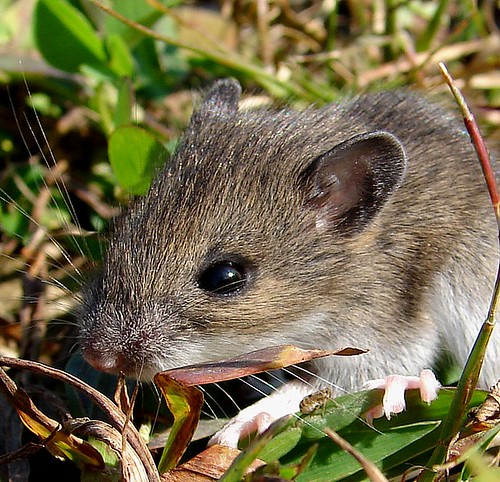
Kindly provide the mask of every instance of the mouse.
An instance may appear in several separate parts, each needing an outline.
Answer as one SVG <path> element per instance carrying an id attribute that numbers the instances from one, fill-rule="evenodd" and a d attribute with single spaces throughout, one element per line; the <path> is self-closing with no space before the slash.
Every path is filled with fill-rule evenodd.
<path id="1" fill-rule="evenodd" d="M 378 379 L 394 373 L 411 377 L 432 366 L 444 352 L 464 364 L 489 308 L 498 264 L 498 235 L 494 215 L 476 155 L 463 123 L 453 112 L 412 92 L 400 90 L 365 94 L 320 108 L 313 106 L 300 111 L 289 108 L 240 109 L 241 85 L 234 79 L 221 79 L 209 88 L 196 108 L 174 155 L 158 173 L 147 195 L 134 200 L 115 221 L 101 268 L 85 291 L 79 314 L 79 340 L 83 357 L 98 370 L 149 380 L 158 372 L 180 366 L 223 359 L 275 345 L 292 344 L 305 349 L 337 349 L 348 345 L 369 350 L 365 354 L 351 357 L 329 357 L 311 362 L 315 375 L 308 384 L 298 379 L 284 384 L 276 393 L 243 411 L 215 441 L 234 445 L 251 423 L 260 430 L 282 414 L 297 411 L 301 399 L 330 381 L 336 394 L 359 390 L 367 380 Z M 494 331 L 479 379 L 484 388 L 500 379 L 500 335 Z"/>

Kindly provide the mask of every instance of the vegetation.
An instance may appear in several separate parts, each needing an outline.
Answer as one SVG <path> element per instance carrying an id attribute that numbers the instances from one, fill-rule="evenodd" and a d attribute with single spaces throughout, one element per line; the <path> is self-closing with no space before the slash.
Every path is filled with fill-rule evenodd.
<path id="1" fill-rule="evenodd" d="M 76 326 L 71 310 L 77 302 L 79 290 L 105 250 L 107 225 L 122 203 L 146 192 L 159 162 L 167 162 L 199 92 L 217 78 L 233 76 L 245 87 L 244 105 L 253 106 L 289 103 L 299 109 L 311 104 L 322 105 L 360 92 L 404 87 L 421 91 L 453 106 L 453 100 L 437 65 L 443 60 L 466 97 L 491 145 L 499 142 L 500 104 L 498 5 L 492 0 L 442 0 L 256 1 L 184 2 L 176 0 L 99 1 L 95 0 L 0 0 L 0 161 L 0 355 L 41 362 L 70 372 L 109 395 L 110 379 L 89 370 L 76 352 Z M 436 427 L 449 409 L 451 395 L 446 391 L 434 406 L 424 407 L 415 400 L 412 412 L 389 422 L 382 420 L 375 431 L 358 419 L 372 396 L 362 393 L 322 407 L 320 414 L 303 415 L 309 425 L 298 425 L 295 419 L 275 428 L 270 439 L 255 440 L 225 478 L 238 481 L 239 473 L 255 455 L 269 462 L 266 471 L 288 480 L 360 480 L 367 476 L 357 461 L 339 449 L 321 432 L 326 425 L 338 431 L 369 459 L 375 461 L 390 475 L 399 476 L 413 464 L 425 464 L 436 441 Z M 16 475 L 33 480 L 48 476 L 46 467 L 56 467 L 51 480 L 76 480 L 80 477 L 115 481 L 120 475 L 114 456 L 105 459 L 114 480 L 92 465 L 106 449 L 101 442 L 79 443 L 90 438 L 67 425 L 62 433 L 56 421 L 85 416 L 122 424 L 122 413 L 102 402 L 113 413 L 107 417 L 69 387 L 76 385 L 63 375 L 21 365 L 8 371 L 3 387 L 10 387 L 12 397 L 0 397 L 0 453 L 9 454 L 10 465 L 0 464 L 0 481 Z M 136 405 L 136 425 L 154 439 L 169 418 L 164 409 L 157 413 L 158 398 L 145 390 Z M 499 480 L 498 468 L 487 468 L 486 458 L 475 457 L 458 475 L 464 480 L 474 470 L 478 480 Z M 11 380 L 24 387 L 29 394 L 21 410 Z M 491 428 L 474 446 L 481 453 L 498 428 Z M 27 416 L 22 420 L 36 436 L 23 429 L 15 407 Z M 472 403 L 479 404 L 486 396 L 478 391 Z M 189 455 L 200 452 L 200 445 L 191 444 Z M 43 414 L 27 408 L 31 399 Z M 61 465 L 52 455 L 72 460 Z"/>

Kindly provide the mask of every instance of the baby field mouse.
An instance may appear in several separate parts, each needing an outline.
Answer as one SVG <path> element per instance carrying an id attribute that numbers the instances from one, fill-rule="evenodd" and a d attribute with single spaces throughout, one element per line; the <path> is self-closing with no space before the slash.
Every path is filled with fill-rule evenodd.
<path id="1" fill-rule="evenodd" d="M 415 375 L 432 364 L 444 350 L 463 364 L 487 313 L 498 263 L 496 225 L 478 161 L 461 121 L 439 107 L 410 93 L 394 92 L 365 95 L 345 103 L 297 112 L 290 110 L 239 111 L 240 85 L 231 79 L 215 83 L 196 110 L 174 156 L 158 175 L 147 196 L 135 200 L 116 222 L 101 272 L 85 293 L 80 320 L 80 340 L 84 358 L 97 369 L 147 379 L 165 369 L 226 358 L 273 345 L 293 344 L 303 348 L 334 349 L 350 345 L 370 350 L 356 357 L 332 357 L 313 362 L 318 378 L 311 381 L 318 388 L 325 379 L 347 392 L 360 389 L 365 381 L 391 374 Z M 264 411 L 273 418 L 298 408 L 299 400 L 313 389 L 297 381 L 285 385 L 277 395 L 291 403 L 275 403 Z M 490 344 L 481 377 L 483 387 L 500 377 L 500 334 L 497 329 Z"/>

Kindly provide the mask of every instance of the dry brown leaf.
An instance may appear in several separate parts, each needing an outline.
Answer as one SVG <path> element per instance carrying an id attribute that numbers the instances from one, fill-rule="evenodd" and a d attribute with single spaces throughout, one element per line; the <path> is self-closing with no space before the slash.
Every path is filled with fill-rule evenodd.
<path id="1" fill-rule="evenodd" d="M 365 353 L 366 350 L 348 347 L 333 351 L 321 350 L 306 350 L 290 345 L 282 345 L 258 350 L 229 359 L 211 363 L 197 364 L 166 371 L 159 374 L 160 378 L 165 375 L 169 378 L 174 379 L 185 386 L 202 385 L 230 380 L 247 376 L 262 372 L 281 368 L 328 356 L 351 356 Z"/>
<path id="2" fill-rule="evenodd" d="M 452 463 L 460 458 L 465 452 L 476 444 L 482 437 L 484 432 L 492 428 L 500 423 L 500 381 L 492 387 L 490 392 L 483 403 L 469 415 L 470 419 L 454 442 L 450 446 L 448 454 L 448 462 Z"/>
<path id="3" fill-rule="evenodd" d="M 174 469 L 170 470 L 161 476 L 161 482 L 202 482 L 218 480 L 225 473 L 232 463 L 235 458 L 239 455 L 240 451 L 236 449 L 219 445 L 213 445 L 192 459 L 185 463 Z M 257 460 L 253 462 L 248 471 L 251 472 L 265 464 L 263 461 Z"/>
<path id="4" fill-rule="evenodd" d="M 104 463 L 102 458 L 98 451 L 89 444 L 71 433 L 67 433 L 59 423 L 47 416 L 37 408 L 26 392 L 17 386 L 13 380 L 0 367 L 0 389 L 14 407 L 24 425 L 41 439 L 43 445 L 53 455 L 58 458 L 69 458 L 77 463 L 87 465 L 99 469 L 104 468 Z"/>

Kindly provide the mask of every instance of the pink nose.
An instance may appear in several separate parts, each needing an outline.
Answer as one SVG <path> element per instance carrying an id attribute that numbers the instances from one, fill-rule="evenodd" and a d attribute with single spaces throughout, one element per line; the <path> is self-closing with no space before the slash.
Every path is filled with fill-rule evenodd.
<path id="1" fill-rule="evenodd" d="M 98 351 L 88 346 L 82 348 L 83 358 L 95 369 L 106 373 L 117 374 L 122 372 L 126 375 L 133 375 L 137 370 L 137 366 L 135 366 L 132 359 L 119 352 L 113 353 L 108 352 L 104 353 Z"/>

